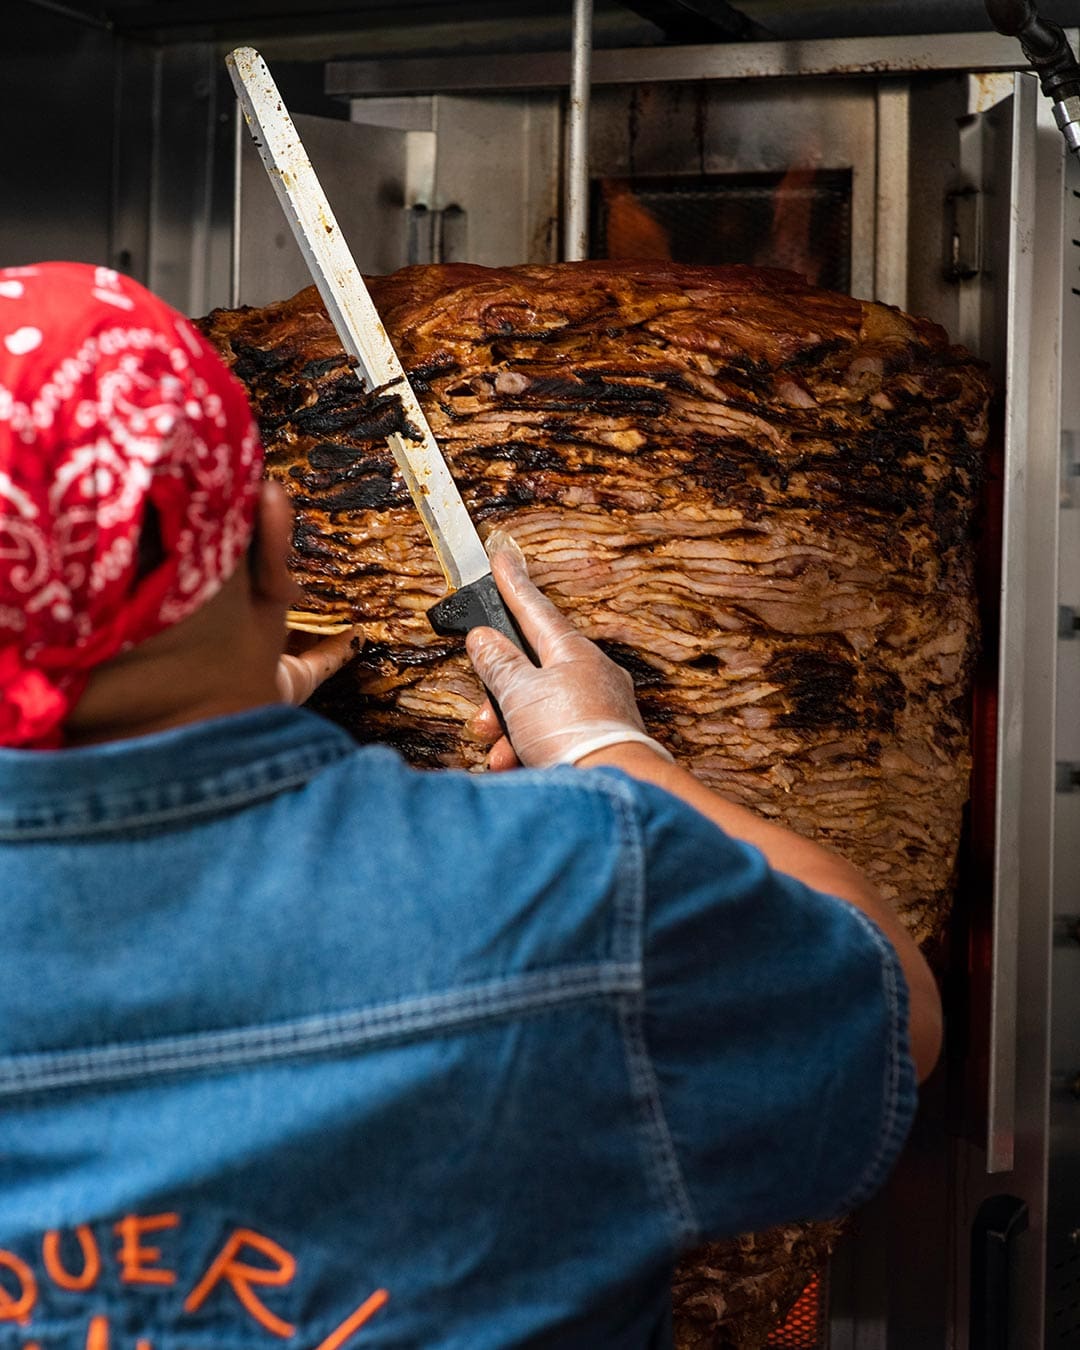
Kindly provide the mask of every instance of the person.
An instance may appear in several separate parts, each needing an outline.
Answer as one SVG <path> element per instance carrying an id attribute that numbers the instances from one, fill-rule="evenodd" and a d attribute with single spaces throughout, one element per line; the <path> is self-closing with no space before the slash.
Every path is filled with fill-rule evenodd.
<path id="1" fill-rule="evenodd" d="M 670 1345 L 669 1275 L 676 1255 L 700 1240 L 851 1210 L 884 1181 L 907 1134 L 916 1092 L 939 1052 L 940 1010 L 933 980 L 914 945 L 867 880 L 836 855 L 709 792 L 646 736 L 627 677 L 540 595 L 511 547 L 493 549 L 493 572 L 541 664 L 535 666 L 491 629 L 471 632 L 467 651 L 506 719 L 507 741 L 487 706 L 475 718 L 493 773 L 421 772 L 281 698 L 291 510 L 282 489 L 262 480 L 258 435 L 241 388 L 189 323 L 125 276 L 81 265 L 52 263 L 0 272 L 0 898 L 6 945 L 0 995 L 0 1350 L 409 1347 L 465 1350 L 542 1345 L 580 1350 Z M 349 638 L 293 667 L 308 687 L 345 658 Z"/>

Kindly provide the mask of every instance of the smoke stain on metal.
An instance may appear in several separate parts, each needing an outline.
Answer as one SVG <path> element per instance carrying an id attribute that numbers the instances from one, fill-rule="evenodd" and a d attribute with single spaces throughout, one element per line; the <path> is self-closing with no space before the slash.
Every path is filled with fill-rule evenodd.
<path id="1" fill-rule="evenodd" d="M 551 260 L 554 252 L 558 221 L 555 215 L 549 214 L 537 223 L 534 229 L 528 257 L 529 262 L 542 262 Z"/>
<path id="2" fill-rule="evenodd" d="M 695 87 L 695 101 L 693 121 L 693 133 L 697 144 L 699 173 L 704 174 L 706 157 L 705 149 L 708 108 L 708 85 L 704 82 L 699 82 Z"/>
<path id="3" fill-rule="evenodd" d="M 885 60 L 871 60 L 844 65 L 836 65 L 821 73 L 840 76 L 847 75 L 884 74 L 897 73 L 892 62 Z M 905 68 L 904 73 L 930 71 L 937 69 L 936 65 L 928 61 L 921 62 L 914 61 Z"/>
<path id="4" fill-rule="evenodd" d="M 628 173 L 634 176 L 637 143 L 640 129 L 642 91 L 640 86 L 635 86 L 631 93 L 628 106 L 627 135 L 628 140 L 627 149 Z"/>
<path id="5" fill-rule="evenodd" d="M 985 112 L 1012 94 L 1013 72 L 995 72 L 980 72 L 969 75 L 971 93 L 969 97 L 969 113 Z"/>

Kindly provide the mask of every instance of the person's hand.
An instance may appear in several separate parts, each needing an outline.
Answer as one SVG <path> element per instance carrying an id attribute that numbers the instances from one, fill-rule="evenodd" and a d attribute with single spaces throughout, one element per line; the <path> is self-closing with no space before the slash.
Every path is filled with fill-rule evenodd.
<path id="1" fill-rule="evenodd" d="M 499 704 L 510 736 L 494 745 L 488 764 L 493 769 L 507 768 L 518 762 L 534 768 L 573 763 L 597 749 L 626 741 L 641 741 L 668 758 L 666 751 L 647 736 L 636 702 L 631 677 L 568 621 L 529 580 L 523 559 L 515 548 L 496 547 L 489 538 L 493 574 L 504 599 L 542 664 L 537 668 L 507 638 L 490 628 L 474 628 L 466 638 L 467 651 L 481 680 Z M 490 739 L 498 724 L 489 703 L 471 720 L 471 732 L 479 739 Z"/>
<path id="2" fill-rule="evenodd" d="M 300 653 L 281 655 L 276 674 L 277 689 L 282 702 L 298 706 L 306 701 L 322 683 L 340 670 L 360 649 L 364 642 L 363 630 L 356 626 L 341 633 L 320 640 Z"/>

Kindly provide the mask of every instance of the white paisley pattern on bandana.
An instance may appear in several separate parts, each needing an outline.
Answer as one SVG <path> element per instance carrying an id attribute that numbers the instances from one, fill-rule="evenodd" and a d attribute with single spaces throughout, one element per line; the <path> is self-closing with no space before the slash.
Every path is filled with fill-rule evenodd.
<path id="1" fill-rule="evenodd" d="M 213 595 L 236 567 L 250 540 L 263 452 L 243 389 L 188 321 L 130 279 L 110 270 L 78 264 L 51 264 L 0 270 L 0 745 L 52 747 L 62 742 L 62 723 L 94 666 L 188 616 Z M 144 576 L 139 573 L 139 541 L 151 517 L 161 554 Z"/>

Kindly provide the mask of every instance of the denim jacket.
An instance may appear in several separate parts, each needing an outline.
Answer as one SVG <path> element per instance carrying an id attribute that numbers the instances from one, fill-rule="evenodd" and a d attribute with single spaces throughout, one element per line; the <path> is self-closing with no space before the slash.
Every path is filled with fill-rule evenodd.
<path id="1" fill-rule="evenodd" d="M 4 1350 L 390 1350 L 488 1350 L 537 1345 L 586 1350 L 669 1345 L 668 1279 L 673 1258 L 696 1241 L 851 1209 L 883 1181 L 904 1139 L 916 1098 L 906 1039 L 906 986 L 889 943 L 853 906 L 804 888 L 667 794 L 611 770 L 478 774 L 414 772 L 386 748 L 359 749 L 338 729 L 302 710 L 267 708 L 141 739 L 55 753 L 0 751 L 0 899 L 5 948 L 0 993 L 0 1347 Z"/>

